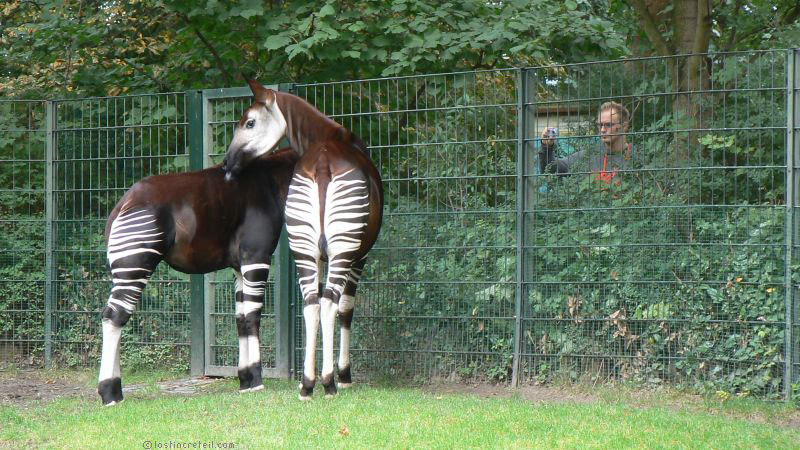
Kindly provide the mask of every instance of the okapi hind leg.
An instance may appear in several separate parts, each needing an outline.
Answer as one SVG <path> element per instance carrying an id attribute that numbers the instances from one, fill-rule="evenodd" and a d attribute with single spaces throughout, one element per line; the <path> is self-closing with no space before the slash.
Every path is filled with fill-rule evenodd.
<path id="1" fill-rule="evenodd" d="M 350 375 L 349 358 L 349 334 L 352 318 L 354 293 L 365 261 L 363 258 L 355 263 L 345 253 L 332 258 L 328 270 L 328 280 L 320 304 L 323 356 L 321 375 L 320 380 L 325 390 L 326 395 L 334 395 L 338 392 L 334 378 L 334 335 L 336 316 L 340 316 L 341 322 L 339 374 L 344 376 L 344 387 L 349 387 L 352 382 Z"/>
<path id="2" fill-rule="evenodd" d="M 366 260 L 366 255 L 363 258 L 356 262 L 348 275 L 348 279 L 338 303 L 338 313 L 340 324 L 340 345 L 338 363 L 338 380 L 337 387 L 345 389 L 352 386 L 352 380 L 350 358 L 350 337 L 354 306 L 355 296 L 358 283 L 361 277 Z"/>
<path id="3" fill-rule="evenodd" d="M 236 277 L 236 316 L 239 345 L 239 354 L 238 375 L 240 382 L 240 392 L 249 392 L 263 389 L 262 366 L 260 358 L 260 339 L 259 332 L 261 315 L 269 268 L 269 264 L 250 264 L 241 266 L 241 271 L 235 271 Z"/>
<path id="4" fill-rule="evenodd" d="M 121 212 L 112 223 L 107 246 L 107 257 L 111 272 L 113 286 L 102 315 L 102 324 L 103 338 L 101 364 L 98 379 L 98 392 L 104 405 L 109 406 L 117 404 L 123 400 L 120 370 L 120 344 L 122 328 L 129 320 L 142 296 L 142 292 L 149 278 L 162 258 L 164 243 L 164 234 L 157 225 L 154 213 L 148 210 L 130 210 Z"/>

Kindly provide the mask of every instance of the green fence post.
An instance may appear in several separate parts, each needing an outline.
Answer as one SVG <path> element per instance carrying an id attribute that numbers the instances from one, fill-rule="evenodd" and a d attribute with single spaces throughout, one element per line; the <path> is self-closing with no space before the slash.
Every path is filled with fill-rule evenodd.
<path id="1" fill-rule="evenodd" d="M 795 215 L 797 196 L 800 192 L 800 179 L 796 173 L 798 162 L 800 162 L 800 137 L 798 133 L 800 129 L 800 99 L 798 99 L 798 90 L 800 90 L 800 49 L 790 49 L 787 55 L 787 88 L 786 111 L 787 118 L 786 141 L 786 184 L 785 259 L 785 330 L 784 356 L 785 360 L 784 383 L 784 397 L 786 401 L 790 401 L 792 397 L 792 385 L 797 378 L 795 367 L 800 351 L 797 344 L 794 331 L 795 321 L 798 315 L 792 280 L 792 272 L 793 254 L 797 235 Z"/>
<path id="2" fill-rule="evenodd" d="M 516 256 L 515 311 L 514 346 L 512 366 L 512 386 L 518 386 L 519 380 L 520 357 L 522 348 L 523 322 L 524 269 L 525 207 L 525 152 L 526 120 L 525 108 L 526 86 L 526 69 L 520 69 L 517 74 L 518 78 L 517 87 L 517 128 L 516 187 L 517 191 L 516 204 Z"/>
<path id="3" fill-rule="evenodd" d="M 53 101 L 45 101 L 45 130 L 46 134 L 45 153 L 45 278 L 45 303 L 44 326 L 44 359 L 46 368 L 52 368 L 52 321 L 53 299 L 53 265 L 53 210 L 54 204 L 53 200 L 54 174 L 53 168 L 54 150 L 55 146 L 54 141 L 55 118 Z"/>
<path id="4" fill-rule="evenodd" d="M 293 361 L 294 351 L 293 345 L 295 336 L 293 328 L 294 310 L 292 303 L 295 282 L 294 269 L 288 242 L 288 237 L 285 225 L 284 225 L 274 259 L 276 263 L 275 274 L 274 301 L 276 328 L 275 332 L 276 366 L 277 376 L 290 379 L 294 371 L 294 365 Z M 286 83 L 278 84 L 278 90 L 282 92 L 294 92 L 294 84 Z M 287 146 L 289 141 L 284 138 L 279 146 Z"/>
<path id="5" fill-rule="evenodd" d="M 191 303 L 190 310 L 191 332 L 190 355 L 190 375 L 195 376 L 205 375 L 205 289 L 204 274 L 192 274 L 190 278 L 190 287 Z M 188 124 L 189 158 L 190 170 L 202 170 L 204 163 L 204 137 L 203 96 L 202 91 L 186 91 Z"/>
<path id="6" fill-rule="evenodd" d="M 291 365 L 290 360 L 292 351 L 290 330 L 292 322 L 291 306 L 292 278 L 292 269 L 287 231 L 284 225 L 274 258 L 276 262 L 274 266 L 274 290 L 275 340 L 276 376 L 287 379 L 291 378 Z"/>

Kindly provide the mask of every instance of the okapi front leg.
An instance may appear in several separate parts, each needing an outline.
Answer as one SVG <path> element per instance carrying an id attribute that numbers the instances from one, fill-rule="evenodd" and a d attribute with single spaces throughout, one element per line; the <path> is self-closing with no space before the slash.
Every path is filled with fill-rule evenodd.
<path id="1" fill-rule="evenodd" d="M 261 313 L 263 308 L 263 301 L 268 275 L 269 265 L 264 264 L 241 265 L 241 272 L 236 272 L 236 315 L 239 344 L 239 357 L 238 374 L 240 382 L 240 392 L 248 392 L 263 389 L 262 368 L 260 357 L 260 338 L 259 334 Z"/>

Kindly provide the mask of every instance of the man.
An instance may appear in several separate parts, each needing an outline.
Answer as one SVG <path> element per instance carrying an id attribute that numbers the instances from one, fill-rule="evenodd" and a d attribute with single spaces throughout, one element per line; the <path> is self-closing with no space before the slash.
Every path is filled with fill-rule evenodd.
<path id="1" fill-rule="evenodd" d="M 549 133 L 549 129 L 545 129 L 542 135 L 539 157 L 540 173 L 551 173 L 564 174 L 578 172 L 592 172 L 596 180 L 609 185 L 617 176 L 619 170 L 628 169 L 631 153 L 631 144 L 626 141 L 626 134 L 629 127 L 630 113 L 622 104 L 610 101 L 602 104 L 598 111 L 596 126 L 602 143 L 600 148 L 577 151 L 563 158 L 555 159 L 557 142 Z M 614 184 L 619 184 L 618 178 Z"/>

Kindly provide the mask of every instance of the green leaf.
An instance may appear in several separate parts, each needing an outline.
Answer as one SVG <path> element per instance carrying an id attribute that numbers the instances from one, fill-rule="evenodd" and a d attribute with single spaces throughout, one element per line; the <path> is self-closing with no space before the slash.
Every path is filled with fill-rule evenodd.
<path id="1" fill-rule="evenodd" d="M 334 8 L 331 4 L 326 4 L 326 5 L 322 7 L 318 13 L 318 17 L 324 17 L 328 16 L 335 15 L 336 12 Z"/>
<path id="2" fill-rule="evenodd" d="M 246 19 L 257 16 L 260 16 L 264 14 L 264 11 L 260 9 L 255 9 L 249 8 L 251 9 L 244 9 L 238 14 L 242 17 Z"/>
<path id="3" fill-rule="evenodd" d="M 273 50 L 285 47 L 286 46 L 291 43 L 291 39 L 285 35 L 272 35 L 267 38 L 264 42 L 262 47 L 268 50 Z"/>

